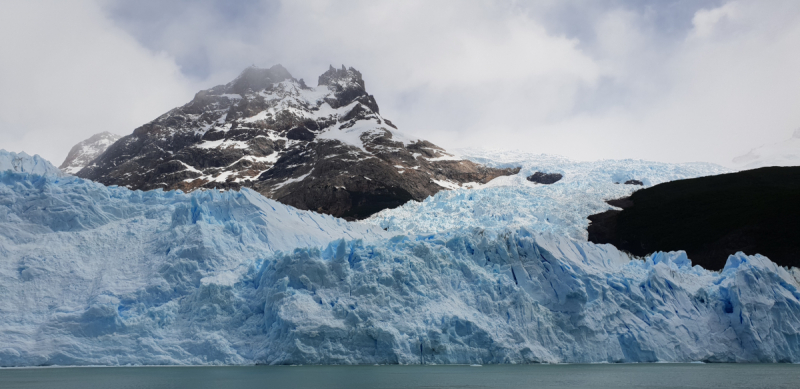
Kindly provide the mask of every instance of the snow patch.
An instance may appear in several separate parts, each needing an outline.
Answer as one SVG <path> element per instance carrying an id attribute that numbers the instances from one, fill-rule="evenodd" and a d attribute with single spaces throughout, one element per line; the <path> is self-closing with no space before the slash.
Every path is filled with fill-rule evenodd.
<path id="1" fill-rule="evenodd" d="M 318 135 L 316 139 L 329 140 L 336 140 L 348 145 L 358 148 L 365 153 L 369 153 L 364 146 L 363 142 L 361 139 L 362 135 L 368 134 L 372 132 L 381 132 L 384 130 L 379 128 L 375 119 L 357 121 L 356 124 L 348 128 L 336 128 L 330 129 Z"/>
<path id="2" fill-rule="evenodd" d="M 278 184 L 273 187 L 272 192 L 276 191 L 286 185 L 296 182 L 300 182 L 304 180 L 313 172 L 313 168 L 312 170 L 305 174 L 295 178 L 288 179 Z"/>
<path id="3" fill-rule="evenodd" d="M 443 180 L 431 179 L 431 181 L 440 186 L 444 188 L 453 190 L 454 189 L 460 189 L 461 187 L 459 184 L 452 181 L 447 180 Z"/>
<path id="4" fill-rule="evenodd" d="M 245 149 L 250 148 L 246 141 L 238 141 L 226 139 L 218 139 L 220 140 L 209 141 L 205 141 L 201 143 L 194 145 L 194 147 L 202 149 L 211 149 L 216 148 L 223 149 L 228 148 Z"/>
<path id="5" fill-rule="evenodd" d="M 459 161 L 463 160 L 462 158 L 455 156 L 446 154 L 440 157 L 430 158 L 425 159 L 430 162 L 447 161 Z"/>

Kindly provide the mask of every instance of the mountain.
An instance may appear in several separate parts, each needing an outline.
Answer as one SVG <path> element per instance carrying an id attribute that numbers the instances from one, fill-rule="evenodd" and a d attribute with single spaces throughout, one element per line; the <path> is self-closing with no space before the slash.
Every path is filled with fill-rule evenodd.
<path id="1" fill-rule="evenodd" d="M 609 161 L 578 163 L 548 158 L 512 157 L 500 161 L 477 157 L 492 167 L 512 166 L 524 159 L 522 174 L 498 179 L 481 188 L 442 191 L 422 203 L 412 202 L 380 214 L 413 219 L 383 227 L 392 217 L 351 222 L 283 205 L 251 190 L 137 191 L 104 185 L 74 176 L 58 177 L 11 170 L 0 171 L 0 366 L 230 364 L 477 364 L 555 362 L 800 362 L 800 288 L 797 269 L 786 270 L 762 256 L 732 255 L 720 273 L 693 266 L 684 252 L 656 253 L 640 261 L 613 247 L 570 238 L 565 235 L 607 196 L 632 193 L 635 187 L 613 183 L 637 178 L 647 186 L 664 181 L 719 172 L 714 165 Z M 563 174 L 563 179 L 551 185 L 533 184 L 524 178 L 537 170 Z M 33 156 L 18 165 L 34 166 Z"/>
<path id="2" fill-rule="evenodd" d="M 573 161 L 563 157 L 517 151 L 459 150 L 460 156 L 494 168 L 521 167 L 520 174 L 496 179 L 476 190 L 462 190 L 442 191 L 422 202 L 410 202 L 394 209 L 386 209 L 365 220 L 396 234 L 432 234 L 454 229 L 474 228 L 478 229 L 522 227 L 539 232 L 546 232 L 580 241 L 587 241 L 588 216 L 611 209 L 605 200 L 629 196 L 642 186 L 620 184 L 629 180 L 641 180 L 646 188 L 670 181 L 727 173 L 729 169 L 710 163 L 684 163 L 680 164 L 635 160 Z M 562 179 L 550 185 L 538 184 L 525 179 L 536 172 L 546 172 L 562 175 Z"/>
<path id="3" fill-rule="evenodd" d="M 638 191 L 622 201 L 610 202 L 624 209 L 609 211 L 588 217 L 592 222 L 588 230 L 590 242 L 608 243 L 639 256 L 644 256 L 656 251 L 685 250 L 694 262 L 710 270 L 723 269 L 729 256 L 740 252 L 765 255 L 780 266 L 800 266 L 800 205 L 797 200 L 800 196 L 800 167 L 766 167 L 740 172 L 668 182 Z"/>
<path id="4" fill-rule="evenodd" d="M 441 190 L 482 184 L 500 176 L 514 174 L 519 170 L 489 168 L 454 156 L 432 143 L 402 135 L 389 120 L 381 117 L 376 99 L 367 93 L 361 73 L 352 68 L 331 68 L 319 77 L 317 88 L 308 87 L 302 79 L 296 80 L 280 64 L 267 69 L 249 67 L 230 83 L 199 92 L 190 103 L 170 111 L 119 140 L 76 175 L 110 185 L 118 185 L 133 189 L 180 189 L 187 192 L 199 188 L 237 189 L 248 186 L 265 196 L 304 210 L 312 210 L 352 220 L 363 218 L 383 209 L 396 207 L 410 200 L 421 200 Z"/>
<path id="5" fill-rule="evenodd" d="M 108 132 L 103 132 L 94 135 L 72 147 L 66 158 L 59 168 L 64 172 L 68 174 L 75 174 L 104 152 L 109 146 L 122 137 Z"/>
<path id="6" fill-rule="evenodd" d="M 754 169 L 769 166 L 800 166 L 800 128 L 794 131 L 793 135 L 790 139 L 780 142 L 755 148 L 745 154 L 735 158 L 731 161 L 741 170 Z"/>

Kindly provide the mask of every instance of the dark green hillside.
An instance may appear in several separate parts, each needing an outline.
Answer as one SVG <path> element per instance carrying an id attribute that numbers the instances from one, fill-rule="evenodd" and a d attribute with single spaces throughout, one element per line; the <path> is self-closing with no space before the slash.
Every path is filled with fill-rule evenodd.
<path id="1" fill-rule="evenodd" d="M 596 243 L 610 243 L 619 248 L 640 256 L 656 251 L 685 250 L 694 263 L 715 270 L 723 268 L 728 256 L 738 251 L 748 254 L 763 254 L 782 266 L 800 266 L 800 167 L 768 167 L 735 173 L 669 182 L 635 192 L 628 202 L 613 204 L 625 207 L 622 211 L 608 211 L 590 217 L 589 240 Z"/>

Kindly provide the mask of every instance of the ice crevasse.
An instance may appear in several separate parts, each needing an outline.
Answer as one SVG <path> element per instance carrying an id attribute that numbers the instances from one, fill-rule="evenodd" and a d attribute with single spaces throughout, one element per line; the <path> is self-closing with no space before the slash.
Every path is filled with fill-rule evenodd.
<path id="1" fill-rule="evenodd" d="M 632 259 L 609 245 L 595 245 L 534 224 L 425 228 L 431 232 L 385 230 L 374 222 L 353 223 L 288 207 L 249 191 L 143 192 L 105 186 L 73 177 L 6 170 L 0 173 L 0 366 L 170 364 L 292 364 L 610 362 L 678 361 L 800 362 L 800 292 L 793 274 L 762 256 L 734 255 L 721 273 L 693 266 L 683 252 L 653 254 L 645 260 Z"/>

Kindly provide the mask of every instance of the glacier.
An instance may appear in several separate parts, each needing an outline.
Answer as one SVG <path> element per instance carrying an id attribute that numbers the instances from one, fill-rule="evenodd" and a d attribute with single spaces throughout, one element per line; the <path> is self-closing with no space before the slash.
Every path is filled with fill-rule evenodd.
<path id="1" fill-rule="evenodd" d="M 381 211 L 367 220 L 395 233 L 425 234 L 463 228 L 503 229 L 521 227 L 540 232 L 549 232 L 579 240 L 587 240 L 588 216 L 614 208 L 604 201 L 629 196 L 641 186 L 621 184 L 629 180 L 639 180 L 647 187 L 670 181 L 731 172 L 728 168 L 708 163 L 694 163 L 674 164 L 637 160 L 610 160 L 591 162 L 574 161 L 558 156 L 528 153 L 517 151 L 465 149 L 456 151 L 463 158 L 495 168 L 522 167 L 518 175 L 499 177 L 484 185 L 477 185 L 472 189 L 458 189 L 439 192 L 422 202 L 410 202 L 400 207 Z M 536 171 L 562 174 L 563 178 L 554 184 L 546 185 L 530 182 L 525 179 Z"/>
<path id="2" fill-rule="evenodd" d="M 31 156 L 23 152 L 20 153 L 10 152 L 0 148 L 0 171 L 12 171 L 22 173 L 28 173 L 46 176 L 54 176 L 59 177 L 65 175 L 62 171 L 55 167 L 50 162 L 38 155 Z"/>
<path id="3" fill-rule="evenodd" d="M 580 362 L 800 362 L 800 294 L 797 269 L 784 269 L 762 256 L 733 255 L 721 272 L 712 272 L 693 265 L 683 252 L 655 253 L 645 258 L 633 258 L 609 245 L 596 245 L 580 238 L 581 215 L 603 206 L 603 198 L 628 193 L 636 188 L 614 182 L 626 177 L 644 179 L 647 185 L 683 177 L 716 173 L 721 168 L 711 165 L 674 165 L 632 161 L 604 161 L 593 164 L 574 163 L 551 157 L 524 157 L 529 160 L 519 175 L 475 189 L 444 192 L 421 203 L 411 203 L 370 220 L 355 223 L 286 206 L 249 191 L 134 191 L 119 187 L 108 187 L 75 177 L 10 169 L 0 172 L 0 366 L 218 364 L 400 364 Z M 534 169 L 559 169 L 565 174 L 564 183 L 535 187 L 521 181 Z M 449 201 L 456 222 L 435 221 Z M 504 165 L 503 156 L 479 156 Z M 479 204 L 468 197 L 481 196 Z"/>

